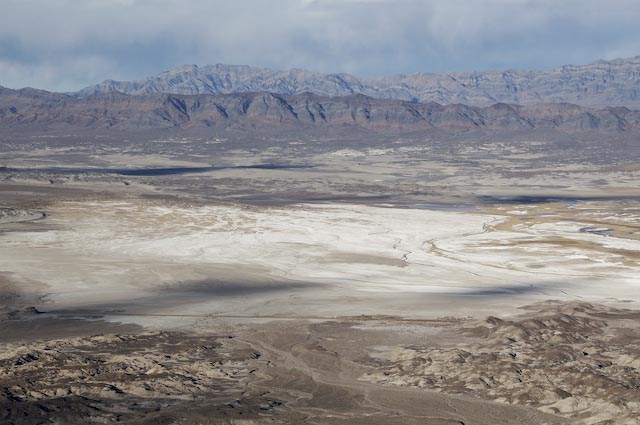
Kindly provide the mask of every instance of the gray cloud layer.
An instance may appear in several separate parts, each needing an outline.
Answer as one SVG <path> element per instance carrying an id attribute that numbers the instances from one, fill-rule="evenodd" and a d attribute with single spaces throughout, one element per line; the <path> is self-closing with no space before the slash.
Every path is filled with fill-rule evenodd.
<path id="1" fill-rule="evenodd" d="M 0 0 L 0 85 L 12 87 L 31 86 L 61 91 L 72 90 L 109 78 L 120 79 L 140 78 L 184 64 L 245 64 L 282 69 L 294 67 L 327 72 L 347 72 L 365 76 L 401 73 L 499 68 L 546 68 L 568 63 L 585 63 L 598 59 L 640 55 L 640 1 L 632 0 L 225 0 Z"/>

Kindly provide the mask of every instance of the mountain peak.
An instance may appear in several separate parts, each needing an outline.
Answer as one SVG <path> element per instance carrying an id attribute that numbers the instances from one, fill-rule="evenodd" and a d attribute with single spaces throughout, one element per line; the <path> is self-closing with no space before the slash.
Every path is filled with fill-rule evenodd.
<path id="1" fill-rule="evenodd" d="M 129 82 L 108 80 L 75 93 L 75 97 L 84 97 L 96 93 L 118 91 L 128 94 L 170 93 L 175 94 L 222 94 L 263 91 L 290 95 L 308 92 L 323 96 L 341 96 L 361 94 L 380 99 L 395 99 L 424 102 L 436 102 L 446 104 L 461 103 L 478 106 L 485 106 L 499 102 L 527 105 L 544 102 L 564 102 L 587 106 L 626 106 L 640 109 L 640 55 L 632 58 L 597 61 L 586 65 L 567 65 L 544 71 L 511 69 L 447 73 L 420 73 L 371 78 L 361 78 L 345 73 L 325 74 L 297 68 L 281 71 L 244 65 L 217 64 L 199 67 L 195 64 L 182 66 L 145 79 Z"/>
<path id="2" fill-rule="evenodd" d="M 171 73 L 186 72 L 198 70 L 199 68 L 197 64 L 186 64 L 172 70 L 166 71 Z"/>

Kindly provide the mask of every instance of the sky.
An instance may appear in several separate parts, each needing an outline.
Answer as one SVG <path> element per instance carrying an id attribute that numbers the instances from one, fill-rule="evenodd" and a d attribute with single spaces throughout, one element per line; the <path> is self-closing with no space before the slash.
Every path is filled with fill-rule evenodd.
<path id="1" fill-rule="evenodd" d="M 13 88 L 30 86 L 55 91 L 73 91 L 106 79 L 127 80 L 138 79 L 186 64 L 241 64 L 280 69 L 300 68 L 323 72 L 345 72 L 361 76 L 378 76 L 403 73 L 460 71 L 511 68 L 546 69 L 566 64 L 585 64 L 596 60 L 640 56 L 640 0 L 224 0 L 0 0 L 0 85 Z"/>

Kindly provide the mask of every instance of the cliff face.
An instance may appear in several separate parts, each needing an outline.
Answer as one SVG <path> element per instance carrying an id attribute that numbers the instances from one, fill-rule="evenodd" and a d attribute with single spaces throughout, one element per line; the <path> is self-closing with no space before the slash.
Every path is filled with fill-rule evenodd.
<path id="1" fill-rule="evenodd" d="M 640 57 L 596 62 L 592 64 L 577 66 L 569 65 L 546 71 L 512 70 L 446 73 L 421 73 L 409 75 L 398 75 L 379 78 L 359 78 L 346 74 L 325 74 L 301 70 L 278 71 L 247 66 L 217 65 L 200 67 L 193 65 L 185 66 L 141 80 L 129 82 L 109 80 L 72 94 L 77 97 L 85 97 L 96 94 L 116 91 L 132 95 L 162 93 L 195 95 L 200 94 L 222 94 L 263 91 L 282 94 L 299 94 L 307 92 L 322 96 L 342 96 L 362 94 L 379 99 L 395 99 L 446 104 L 459 103 L 477 106 L 488 106 L 499 102 L 526 105 L 542 103 L 571 103 L 583 106 L 625 106 L 640 110 Z"/>
<path id="2" fill-rule="evenodd" d="M 179 95 L 157 94 L 132 96 L 115 92 L 90 96 L 79 99 L 68 95 L 31 89 L 13 90 L 0 88 L 0 127 L 17 127 L 33 125 L 60 127 L 141 129 L 147 128 L 202 127 L 251 127 L 355 126 L 370 128 L 393 128 L 404 129 L 449 128 L 524 129 L 528 128 L 599 129 L 622 131 L 640 128 L 640 112 L 621 107 L 597 109 L 568 104 L 540 104 L 532 106 L 497 104 L 486 107 L 467 106 L 462 104 L 442 105 L 433 102 L 427 104 L 395 100 L 374 99 L 361 95 L 337 97 L 323 97 L 308 93 L 297 95 L 281 95 L 263 92 L 214 95 Z"/>

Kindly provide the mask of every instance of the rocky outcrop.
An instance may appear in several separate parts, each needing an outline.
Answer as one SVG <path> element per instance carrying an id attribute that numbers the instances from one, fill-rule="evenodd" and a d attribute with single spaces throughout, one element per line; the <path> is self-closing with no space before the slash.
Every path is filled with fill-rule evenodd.
<path id="1" fill-rule="evenodd" d="M 631 310 L 617 310 L 586 303 L 569 304 L 549 301 L 537 305 L 527 306 L 530 314 L 508 319 L 490 317 L 484 321 L 455 329 L 456 335 L 470 335 L 476 342 L 471 344 L 439 347 L 432 343 L 390 348 L 379 358 L 375 372 L 365 374 L 362 379 L 381 384 L 423 388 L 433 391 L 473 396 L 511 404 L 535 407 L 547 413 L 563 416 L 575 424 L 636 424 L 640 418 L 640 404 L 635 396 L 640 388 L 640 362 L 633 332 L 625 328 L 624 321 L 637 319 L 638 312 Z"/>
<path id="2" fill-rule="evenodd" d="M 247 384 L 264 362 L 259 361 L 260 353 L 232 346 L 231 337 L 210 335 L 203 336 L 189 335 L 173 332 L 145 332 L 133 334 L 112 334 L 48 340 L 34 343 L 4 343 L 0 355 L 0 422 L 8 424 L 59 423 L 69 424 L 122 422 L 129 423 L 206 423 L 208 418 L 225 418 L 237 416 L 250 422 L 261 414 L 273 413 L 283 403 L 264 394 L 255 396 L 247 391 Z"/>
<path id="3" fill-rule="evenodd" d="M 0 127 L 8 128 L 28 126 L 131 129 L 210 127 L 222 128 L 233 127 L 268 128 L 322 126 L 354 126 L 375 129 L 399 129 L 408 130 L 438 128 L 477 129 L 599 129 L 621 131 L 640 129 L 640 112 L 621 107 L 597 109 L 568 104 L 542 104 L 523 106 L 499 103 L 488 107 L 476 107 L 459 104 L 447 105 L 376 99 L 361 95 L 337 97 L 323 97 L 308 93 L 297 95 L 282 95 L 264 92 L 215 95 L 179 95 L 157 94 L 131 96 L 117 92 L 95 95 L 78 99 L 68 95 L 31 89 L 14 90 L 4 89 L 0 92 Z"/>
<path id="4" fill-rule="evenodd" d="M 578 66 L 568 65 L 546 71 L 506 70 L 478 72 L 428 73 L 389 76 L 380 78 L 359 78 L 346 74 L 325 74 L 296 69 L 281 71 L 246 66 L 216 65 L 199 67 L 195 65 L 185 66 L 141 80 L 128 82 L 108 80 L 74 93 L 77 98 L 116 91 L 128 94 L 146 94 L 163 93 L 195 95 L 200 94 L 221 94 L 264 91 L 289 95 L 309 92 L 322 96 L 342 96 L 362 94 L 379 99 L 395 99 L 446 104 L 460 103 L 478 106 L 486 106 L 500 102 L 527 105 L 542 103 L 571 103 L 583 106 L 624 106 L 640 109 L 640 56 L 634 58 L 600 61 L 587 65 Z"/>

